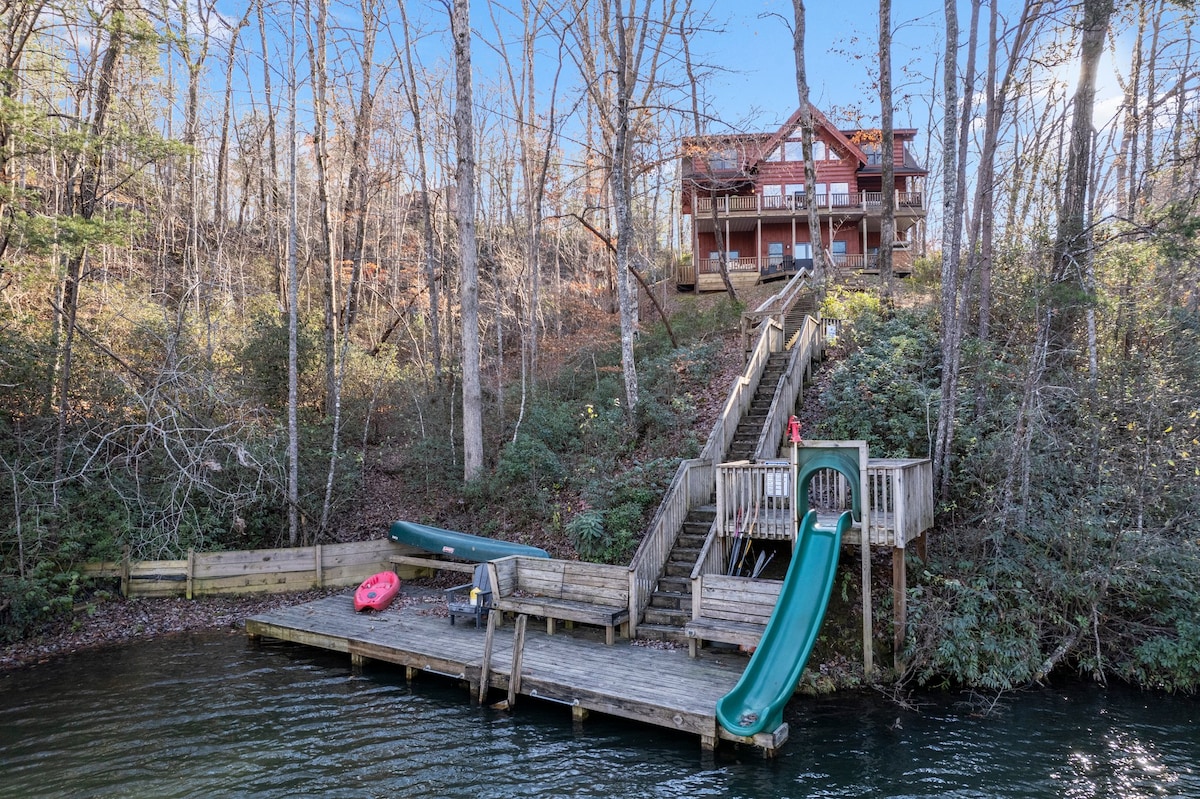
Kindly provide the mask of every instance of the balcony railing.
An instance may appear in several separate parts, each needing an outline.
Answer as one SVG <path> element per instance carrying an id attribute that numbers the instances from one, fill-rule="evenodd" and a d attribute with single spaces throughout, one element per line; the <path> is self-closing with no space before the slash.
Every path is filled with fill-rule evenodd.
<path id="1" fill-rule="evenodd" d="M 813 269 L 812 258 L 796 259 L 778 256 L 728 258 L 728 269 L 731 274 L 737 273 L 754 272 L 766 276 L 777 274 L 793 274 L 797 271 Z M 863 269 L 867 262 L 866 256 L 859 254 L 832 254 L 834 266 L 844 269 Z M 697 260 L 698 274 L 720 274 L 720 259 L 701 258 Z"/>
<path id="2" fill-rule="evenodd" d="M 858 210 L 868 213 L 879 213 L 882 209 L 882 192 L 860 192 L 843 193 L 772 195 L 728 195 L 715 198 L 718 213 L 737 214 L 788 213 L 807 211 L 809 202 L 814 203 L 817 209 L 825 212 Z M 895 194 L 895 208 L 900 213 L 925 210 L 923 192 L 897 192 Z M 712 214 L 714 200 L 710 197 L 697 197 L 696 202 L 696 214 Z"/>

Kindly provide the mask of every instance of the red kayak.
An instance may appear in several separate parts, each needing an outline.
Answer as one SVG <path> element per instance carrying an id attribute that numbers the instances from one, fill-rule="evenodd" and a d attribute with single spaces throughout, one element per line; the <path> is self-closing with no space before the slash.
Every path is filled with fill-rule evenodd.
<path id="1" fill-rule="evenodd" d="M 373 575 L 367 578 L 355 592 L 354 605 L 356 611 L 361 611 L 368 608 L 379 611 L 386 609 L 398 594 L 401 586 L 400 578 L 393 572 L 385 571 Z"/>

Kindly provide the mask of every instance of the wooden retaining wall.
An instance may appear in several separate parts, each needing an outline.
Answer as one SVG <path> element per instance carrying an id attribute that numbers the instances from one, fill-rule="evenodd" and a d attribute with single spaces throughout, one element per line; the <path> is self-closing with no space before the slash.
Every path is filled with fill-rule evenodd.
<path id="1" fill-rule="evenodd" d="M 421 551 L 386 539 L 305 547 L 203 553 L 190 551 L 186 560 L 133 561 L 128 559 L 85 564 L 81 569 L 83 576 L 120 578 L 121 592 L 125 597 L 162 597 L 183 596 L 189 598 L 206 595 L 291 592 L 313 588 L 357 585 L 369 575 L 393 568 L 389 558 L 395 555 L 415 554 Z M 407 567 L 415 574 L 416 567 Z"/>

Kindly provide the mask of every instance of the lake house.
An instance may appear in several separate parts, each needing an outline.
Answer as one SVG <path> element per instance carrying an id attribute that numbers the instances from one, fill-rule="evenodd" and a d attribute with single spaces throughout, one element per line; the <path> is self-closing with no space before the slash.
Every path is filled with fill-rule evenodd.
<path id="1" fill-rule="evenodd" d="M 881 134 L 878 129 L 839 129 L 814 107 L 814 144 L 815 186 L 806 187 L 799 109 L 777 131 L 684 138 L 681 150 L 681 214 L 691 220 L 681 228 L 690 231 L 691 258 L 677 269 L 676 281 L 680 289 L 719 290 L 725 288 L 720 273 L 721 249 L 725 252 L 729 275 L 736 288 L 787 275 L 812 267 L 813 239 L 809 224 L 809 203 L 816 207 L 820 239 L 838 273 L 877 273 L 883 203 Z M 895 129 L 894 184 L 886 188 L 895 198 L 894 272 L 901 276 L 909 273 L 927 210 L 924 183 L 927 172 L 909 150 L 918 129 Z"/>

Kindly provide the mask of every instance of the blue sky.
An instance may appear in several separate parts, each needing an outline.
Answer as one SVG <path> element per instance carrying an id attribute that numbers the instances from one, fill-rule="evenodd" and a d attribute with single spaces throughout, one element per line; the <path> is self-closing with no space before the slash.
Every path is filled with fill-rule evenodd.
<path id="1" fill-rule="evenodd" d="M 709 56 L 738 70 L 713 81 L 709 89 L 712 103 L 732 125 L 747 120 L 754 128 L 768 129 L 782 122 L 797 105 L 791 23 L 793 16 L 791 0 L 716 0 L 713 13 L 724 21 L 725 32 L 711 39 Z M 841 124 L 841 111 L 855 109 L 863 115 L 877 117 L 879 104 L 873 85 L 877 61 L 877 2 L 812 0 L 806 4 L 806 59 L 811 101 Z M 906 0 L 894 3 L 893 80 L 899 97 L 906 87 L 920 96 L 899 104 L 896 113 L 896 126 L 923 127 L 926 123 L 929 88 L 928 78 L 940 69 L 944 22 L 940 3 L 929 0 Z"/>

